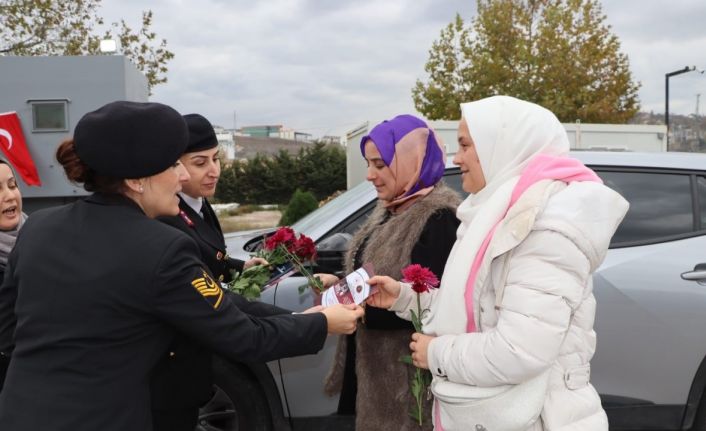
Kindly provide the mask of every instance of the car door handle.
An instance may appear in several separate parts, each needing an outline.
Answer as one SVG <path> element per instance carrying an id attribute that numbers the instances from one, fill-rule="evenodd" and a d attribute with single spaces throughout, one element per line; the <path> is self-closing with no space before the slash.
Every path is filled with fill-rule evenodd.
<path id="1" fill-rule="evenodd" d="M 701 285 L 706 285 L 706 263 L 698 263 L 692 271 L 688 271 L 681 274 L 681 279 L 689 281 L 695 281 Z"/>
<path id="2" fill-rule="evenodd" d="M 685 272 L 681 274 L 681 278 L 688 281 L 706 281 L 706 270 L 693 270 L 695 271 L 691 271 Z"/>

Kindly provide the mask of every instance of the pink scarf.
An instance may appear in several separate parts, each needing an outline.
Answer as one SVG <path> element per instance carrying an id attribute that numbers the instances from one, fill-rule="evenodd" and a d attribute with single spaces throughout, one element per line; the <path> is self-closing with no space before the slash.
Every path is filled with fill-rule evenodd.
<path id="1" fill-rule="evenodd" d="M 518 182 L 512 191 L 510 202 L 503 216 L 492 228 L 482 243 L 473 262 L 464 293 L 467 313 L 467 332 L 476 332 L 473 308 L 473 293 L 475 280 L 489 244 L 497 227 L 509 210 L 529 187 L 541 180 L 548 179 L 557 180 L 569 183 L 576 181 L 589 181 L 602 183 L 601 179 L 591 170 L 576 159 L 540 154 L 531 159 L 523 171 Z"/>

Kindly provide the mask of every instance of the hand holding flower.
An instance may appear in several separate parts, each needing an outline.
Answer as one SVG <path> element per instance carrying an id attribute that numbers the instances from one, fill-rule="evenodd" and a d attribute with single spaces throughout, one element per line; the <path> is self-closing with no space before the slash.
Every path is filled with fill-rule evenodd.
<path id="1" fill-rule="evenodd" d="M 259 265 L 267 266 L 269 263 L 266 259 L 259 257 L 254 257 L 244 262 L 243 269 L 247 269 L 254 266 Z"/>
<path id="2" fill-rule="evenodd" d="M 412 341 L 410 344 L 410 349 L 412 352 L 411 357 L 414 365 L 418 368 L 429 369 L 428 358 L 428 349 L 430 343 L 435 337 L 416 332 L 412 336 Z"/>
<path id="3" fill-rule="evenodd" d="M 293 267 L 306 277 L 309 284 L 318 290 L 321 290 L 321 283 L 319 279 L 312 276 L 306 264 L 314 262 L 316 258 L 316 248 L 312 239 L 304 235 L 298 235 L 290 227 L 281 227 L 273 234 L 265 239 L 262 249 L 258 251 L 256 255 L 245 263 L 242 273 L 234 275 L 233 280 L 226 285 L 228 289 L 249 299 L 259 298 L 262 286 L 272 279 L 272 270 L 284 272 L 280 267 Z"/>
<path id="4" fill-rule="evenodd" d="M 332 274 L 322 273 L 315 273 L 317 274 L 313 274 L 313 276 L 318 278 L 321 280 L 323 288 L 326 289 L 333 285 L 334 284 L 339 280 L 339 278 Z"/>

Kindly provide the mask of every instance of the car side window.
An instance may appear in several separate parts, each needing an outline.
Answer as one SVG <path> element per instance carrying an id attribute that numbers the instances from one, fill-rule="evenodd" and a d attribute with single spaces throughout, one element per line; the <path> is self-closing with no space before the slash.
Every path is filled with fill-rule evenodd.
<path id="1" fill-rule="evenodd" d="M 454 190 L 459 193 L 462 198 L 468 195 L 462 188 L 462 178 L 459 170 L 455 170 L 444 176 L 443 180 L 446 184 L 448 186 Z"/>
<path id="2" fill-rule="evenodd" d="M 614 235 L 611 246 L 632 245 L 638 243 L 658 242 L 678 235 L 687 234 L 694 231 L 694 221 L 690 175 L 668 173 L 599 171 L 598 173 L 606 185 L 620 193 L 630 204 L 629 211 Z"/>
<path id="3" fill-rule="evenodd" d="M 344 226 L 338 231 L 340 232 L 347 233 L 351 235 L 354 235 L 360 227 L 361 227 L 371 214 L 375 206 L 371 205 L 363 211 L 358 213 Z"/>

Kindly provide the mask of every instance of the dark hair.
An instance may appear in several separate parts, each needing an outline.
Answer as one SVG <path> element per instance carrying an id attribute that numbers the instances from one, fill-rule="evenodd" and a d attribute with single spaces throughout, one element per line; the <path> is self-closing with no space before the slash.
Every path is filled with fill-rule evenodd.
<path id="1" fill-rule="evenodd" d="M 106 176 L 97 174 L 94 170 L 87 166 L 77 155 L 73 139 L 66 139 L 59 146 L 56 153 L 56 159 L 63 167 L 68 178 L 72 183 L 79 184 L 83 184 L 83 188 L 90 192 L 97 192 L 115 194 L 122 194 L 124 191 L 123 179 Z"/>

